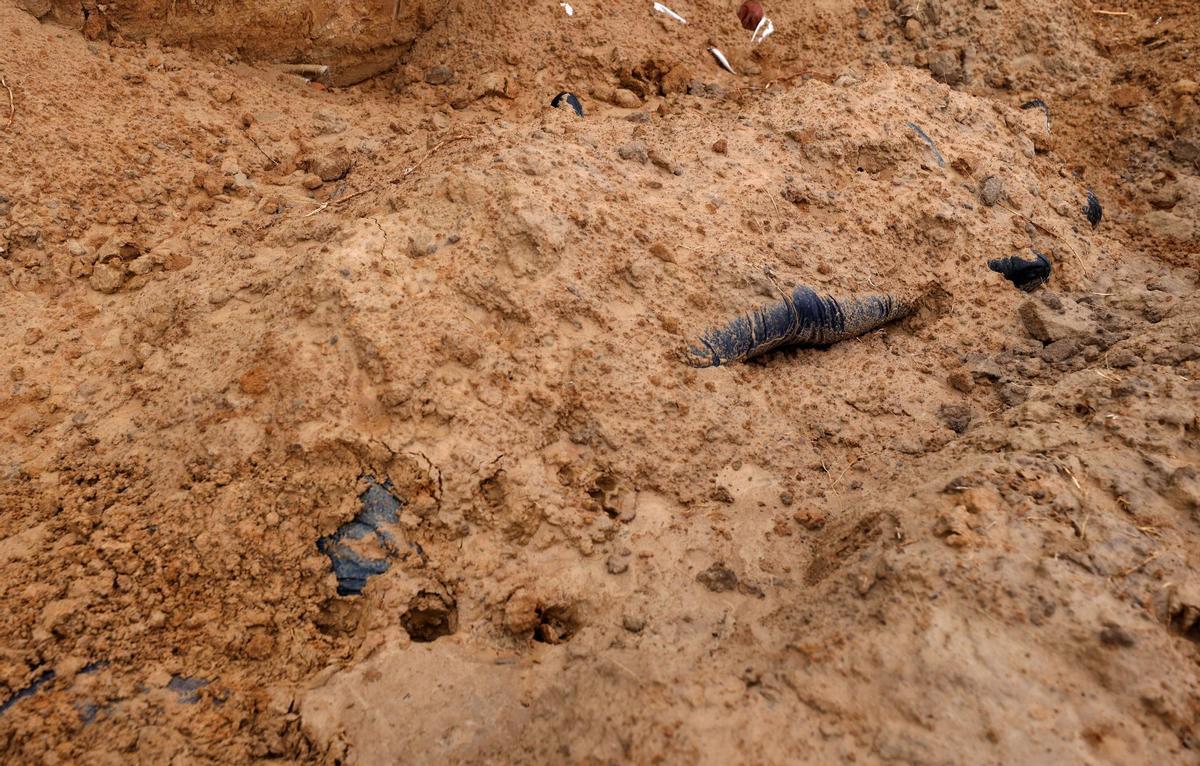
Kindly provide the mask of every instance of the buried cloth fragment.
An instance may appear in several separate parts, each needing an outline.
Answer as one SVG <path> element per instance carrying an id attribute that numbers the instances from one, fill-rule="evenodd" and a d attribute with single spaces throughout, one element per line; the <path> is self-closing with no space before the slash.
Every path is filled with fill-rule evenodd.
<path id="1" fill-rule="evenodd" d="M 369 486 L 361 496 L 362 510 L 350 521 L 340 527 L 332 534 L 316 541 L 318 550 L 329 557 L 338 583 L 337 592 L 340 596 L 361 595 L 369 577 L 386 572 L 391 565 L 387 555 L 395 550 L 395 539 L 383 526 L 397 523 L 399 511 L 404 503 L 390 493 L 391 481 L 381 484 L 369 477 Z M 380 557 L 373 556 L 368 552 L 373 548 L 381 552 Z"/>
<path id="2" fill-rule="evenodd" d="M 167 689 L 175 693 L 179 702 L 188 705 L 195 704 L 200 701 L 199 690 L 210 684 L 209 680 L 201 678 L 173 675 L 167 685 Z"/>
<path id="3" fill-rule="evenodd" d="M 568 106 L 575 112 L 577 116 L 583 118 L 584 112 L 581 102 L 575 94 L 568 92 L 561 92 L 552 99 L 551 104 L 552 108 L 561 108 L 564 104 Z"/>
<path id="4" fill-rule="evenodd" d="M 945 162 L 944 158 L 933 141 L 919 126 L 912 122 L 906 124 L 918 135 L 920 139 L 928 145 L 932 152 L 939 166 L 945 168 Z"/>
<path id="5" fill-rule="evenodd" d="M 1040 98 L 1036 98 L 1021 104 L 1020 110 L 1041 109 L 1043 113 L 1044 127 L 1048 133 L 1051 127 L 1050 118 L 1050 110 L 1044 101 Z"/>
<path id="6" fill-rule="evenodd" d="M 822 346 L 865 334 L 885 324 L 909 315 L 916 307 L 916 302 L 887 295 L 871 295 L 838 299 L 817 293 L 808 286 L 796 287 L 780 301 L 737 317 L 723 327 L 710 329 L 688 348 L 687 360 L 695 367 L 719 366 L 730 362 L 747 360 L 784 345 L 801 344 L 809 346 Z"/>
<path id="7" fill-rule="evenodd" d="M 34 695 L 42 686 L 56 679 L 56 674 L 54 670 L 50 669 L 43 672 L 26 686 L 16 691 L 7 699 L 0 703 L 0 715 L 1 715 L 23 698 Z"/>
<path id="8" fill-rule="evenodd" d="M 1031 292 L 1048 281 L 1052 272 L 1052 263 L 1047 256 L 1034 250 L 1035 259 L 1029 260 L 1024 259 L 1019 256 L 1014 256 L 989 260 L 988 265 L 989 269 L 1002 275 L 1011 282 L 1018 289 L 1025 292 Z"/>
<path id="9" fill-rule="evenodd" d="M 1087 194 L 1086 203 L 1083 209 L 1087 219 L 1094 230 L 1100 223 L 1102 218 L 1103 212 L 1101 205 L 1097 197 L 1092 190 L 1088 190 Z"/>

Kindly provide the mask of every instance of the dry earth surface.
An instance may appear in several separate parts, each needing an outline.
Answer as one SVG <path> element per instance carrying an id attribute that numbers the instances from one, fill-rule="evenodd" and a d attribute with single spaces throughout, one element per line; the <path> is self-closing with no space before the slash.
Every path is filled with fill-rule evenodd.
<path id="1" fill-rule="evenodd" d="M 1191 0 L 790 0 L 767 5 L 777 33 L 753 49 L 731 2 L 670 2 L 686 26 L 631 0 L 497 4 L 270 0 L 105 4 L 0 0 L 0 759 L 7 763 L 690 763 L 1123 764 L 1200 762 L 1200 117 L 1196 81 L 1200 20 Z M 832 348 L 783 350 L 744 365 L 692 370 L 681 354 L 691 337 L 799 282 L 838 295 L 876 291 L 925 296 L 916 316 Z M 1035 248 L 1056 264 L 1046 288 L 1021 294 L 985 265 Z M 360 595 L 341 595 L 330 553 L 341 541 L 375 569 Z M 547 104 L 561 89 L 580 94 L 586 117 Z M 1106 206 L 1098 229 L 1081 211 L 1090 188 Z M 328 64 L 315 83 L 294 74 L 296 64 Z M 706 47 L 726 52 L 738 75 L 720 70 Z"/>

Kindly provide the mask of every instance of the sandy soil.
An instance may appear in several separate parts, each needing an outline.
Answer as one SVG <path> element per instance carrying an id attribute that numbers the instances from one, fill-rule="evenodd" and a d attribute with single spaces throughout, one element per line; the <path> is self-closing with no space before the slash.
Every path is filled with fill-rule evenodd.
<path id="1" fill-rule="evenodd" d="M 779 31 L 752 49 L 730 3 L 671 3 L 686 27 L 634 2 L 518 5 L 252 2 L 133 4 L 78 15 L 69 4 L 0 1 L 0 662 L 0 759 L 7 763 L 426 763 L 1195 763 L 1200 760 L 1200 116 L 1194 63 L 1200 23 L 1187 1 L 1113 0 L 1102 14 L 1075 0 L 790 1 L 766 6 Z M 681 353 L 693 336 L 799 282 L 839 295 L 878 291 L 926 297 L 915 317 L 828 349 L 785 349 L 748 364 L 696 371 Z M 361 595 L 340 595 L 328 548 L 375 501 L 397 510 L 349 548 L 380 565 Z M 1035 248 L 1056 263 L 1045 289 L 1021 294 L 985 265 Z M 330 63 L 321 83 L 279 72 L 279 63 Z M 579 93 L 587 116 L 547 107 L 561 89 Z M 1095 230 L 1081 211 L 1090 188 L 1106 206 Z M 726 52 L 738 75 L 717 68 L 708 45 Z M 930 136 L 945 165 L 909 124 Z"/>

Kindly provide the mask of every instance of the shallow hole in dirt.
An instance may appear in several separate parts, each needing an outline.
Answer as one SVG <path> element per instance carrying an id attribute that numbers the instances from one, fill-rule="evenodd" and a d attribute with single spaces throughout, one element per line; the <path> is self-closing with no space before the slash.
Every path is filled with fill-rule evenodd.
<path id="1" fill-rule="evenodd" d="M 621 511 L 617 506 L 616 492 L 619 486 L 616 478 L 608 474 L 602 474 L 594 480 L 593 487 L 587 490 L 588 495 L 594 502 L 597 508 L 605 513 L 610 517 L 617 517 Z"/>
<path id="2" fill-rule="evenodd" d="M 1194 642 L 1200 643 L 1200 606 L 1183 605 L 1172 614 L 1169 621 L 1169 626 L 1172 631 L 1181 636 Z"/>
<path id="3" fill-rule="evenodd" d="M 440 593 L 428 591 L 421 591 L 410 601 L 408 609 L 401 617 L 401 624 L 414 642 L 431 642 L 441 637 L 453 634 L 457 628 L 457 607 L 453 599 Z"/>
<path id="4" fill-rule="evenodd" d="M 550 644 L 558 644 L 570 640 L 578 629 L 579 625 L 570 607 L 564 606 L 546 606 L 537 608 L 537 613 L 539 622 L 534 631 L 534 641 Z"/>

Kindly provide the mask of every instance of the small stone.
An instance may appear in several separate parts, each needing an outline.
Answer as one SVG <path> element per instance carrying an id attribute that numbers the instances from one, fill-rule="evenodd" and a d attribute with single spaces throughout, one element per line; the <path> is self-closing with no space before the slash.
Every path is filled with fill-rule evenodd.
<path id="1" fill-rule="evenodd" d="M 736 574 L 725 566 L 723 562 L 716 562 L 704 571 L 697 575 L 696 580 L 712 592 L 725 592 L 733 590 L 738 586 L 738 579 Z"/>
<path id="2" fill-rule="evenodd" d="M 308 161 L 308 170 L 319 177 L 324 183 L 339 180 L 348 174 L 353 164 L 350 154 L 345 147 L 338 147 L 324 156 Z"/>
<path id="3" fill-rule="evenodd" d="M 1134 646 L 1136 641 L 1130 633 L 1120 626 L 1111 622 L 1107 622 L 1101 630 L 1099 636 L 1101 642 L 1106 646 L 1117 648 L 1128 648 Z"/>
<path id="4" fill-rule="evenodd" d="M 641 142 L 637 141 L 633 141 L 623 146 L 618 149 L 618 155 L 625 160 L 636 161 L 645 165 L 649 160 L 649 156 L 645 145 Z"/>
<path id="5" fill-rule="evenodd" d="M 232 297 L 232 294 L 229 290 L 219 287 L 211 291 L 208 298 L 210 304 L 217 306 L 221 306 L 228 302 Z"/>
<path id="6" fill-rule="evenodd" d="M 683 170 L 672 158 L 656 149 L 653 149 L 648 151 L 648 158 L 652 164 L 675 175 L 682 175 Z"/>
<path id="7" fill-rule="evenodd" d="M 1053 313 L 1051 309 L 1032 300 L 1023 303 L 1018 310 L 1018 314 L 1026 330 L 1031 337 L 1044 343 L 1049 343 L 1068 337 L 1087 337 L 1095 334 L 1097 328 L 1094 322 L 1084 316 L 1082 310 L 1067 312 L 1061 315 Z"/>
<path id="8" fill-rule="evenodd" d="M 786 507 L 790 507 L 794 502 L 794 496 L 789 492 L 784 492 L 780 493 L 779 499 L 781 504 Z"/>
<path id="9" fill-rule="evenodd" d="M 1026 401 L 1029 395 L 1031 387 L 1026 385 L 1009 382 L 1000 386 L 998 393 L 1005 406 L 1012 407 L 1019 405 Z"/>
<path id="10" fill-rule="evenodd" d="M 728 146 L 726 138 L 719 138 L 712 146 L 712 150 L 714 153 L 724 155 L 728 153 Z"/>
<path id="11" fill-rule="evenodd" d="M 424 76 L 424 80 L 427 84 L 434 85 L 444 85 L 450 83 L 454 76 L 453 70 L 446 66 L 435 66 L 427 71 Z"/>
<path id="12" fill-rule="evenodd" d="M 948 384 L 953 388 L 963 393 L 968 393 L 974 388 L 974 380 L 972 375 L 968 372 L 964 370 L 957 370 L 949 375 L 947 379 Z"/>
<path id="13" fill-rule="evenodd" d="M 1133 351 L 1127 348 L 1113 350 L 1108 357 L 1108 363 L 1110 367 L 1121 369 L 1133 367 L 1143 361 Z"/>
<path id="14" fill-rule="evenodd" d="M 694 78 L 690 67 L 684 64 L 676 64 L 662 79 L 660 85 L 660 91 L 662 95 L 667 96 L 686 93 L 690 83 Z"/>
<path id="15" fill-rule="evenodd" d="M 731 504 L 735 502 L 735 498 L 727 487 L 723 485 L 717 485 L 710 494 L 710 498 L 718 502 L 726 504 Z"/>
<path id="16" fill-rule="evenodd" d="M 953 51 L 939 51 L 930 58 L 928 69 L 935 80 L 950 85 L 959 85 L 965 80 L 965 72 L 962 66 L 959 54 Z"/>
<path id="17" fill-rule="evenodd" d="M 981 185 L 980 198 L 984 205 L 989 206 L 993 206 L 1003 197 L 1003 184 L 1000 178 L 994 175 L 986 177 Z"/>
<path id="18" fill-rule="evenodd" d="M 1041 354 L 1041 358 L 1048 363 L 1060 363 L 1065 361 L 1076 355 L 1079 351 L 1080 345 L 1078 340 L 1074 338 L 1063 338 L 1048 345 L 1044 348 Z"/>
<path id="19" fill-rule="evenodd" d="M 923 27 L 920 21 L 915 18 L 910 18 L 904 22 L 904 35 L 909 41 L 918 39 L 923 31 Z"/>
<path id="20" fill-rule="evenodd" d="M 636 109 L 642 106 L 642 102 L 635 93 L 630 90 L 623 88 L 619 88 L 614 91 L 612 97 L 612 103 L 616 106 L 627 109 Z"/>
<path id="21" fill-rule="evenodd" d="M 967 430 L 973 418 L 970 408 L 964 405 L 954 404 L 947 404 L 940 407 L 938 413 L 939 417 L 945 425 L 956 433 L 961 434 Z"/>
<path id="22" fill-rule="evenodd" d="M 615 575 L 622 574 L 628 571 L 629 567 L 629 560 L 626 556 L 622 556 L 617 554 L 609 555 L 606 564 L 606 568 L 609 574 Z"/>
<path id="23" fill-rule="evenodd" d="M 29 327 L 24 334 L 24 343 L 29 346 L 35 345 L 43 339 L 44 333 L 39 327 Z"/>
<path id="24" fill-rule="evenodd" d="M 131 273 L 136 276 L 142 276 L 152 271 L 157 264 L 157 259 L 151 255 L 144 255 L 130 262 L 128 268 Z"/>
<path id="25" fill-rule="evenodd" d="M 314 190 L 320 188 L 323 182 L 319 176 L 313 173 L 306 173 L 301 180 L 301 184 L 305 189 Z"/>
<path id="26" fill-rule="evenodd" d="M 93 289 L 106 294 L 116 293 L 125 282 L 125 268 L 119 264 L 115 265 L 104 263 L 96 266 L 89 279 L 89 283 Z"/>
<path id="27" fill-rule="evenodd" d="M 826 512 L 820 509 L 811 508 L 796 511 L 793 515 L 793 520 L 806 529 L 812 531 L 818 530 L 825 526 L 827 518 Z"/>
<path id="28" fill-rule="evenodd" d="M 626 613 L 623 617 L 622 622 L 624 628 L 628 631 L 634 633 L 640 633 L 646 628 L 646 622 L 645 618 L 639 615 Z"/>

